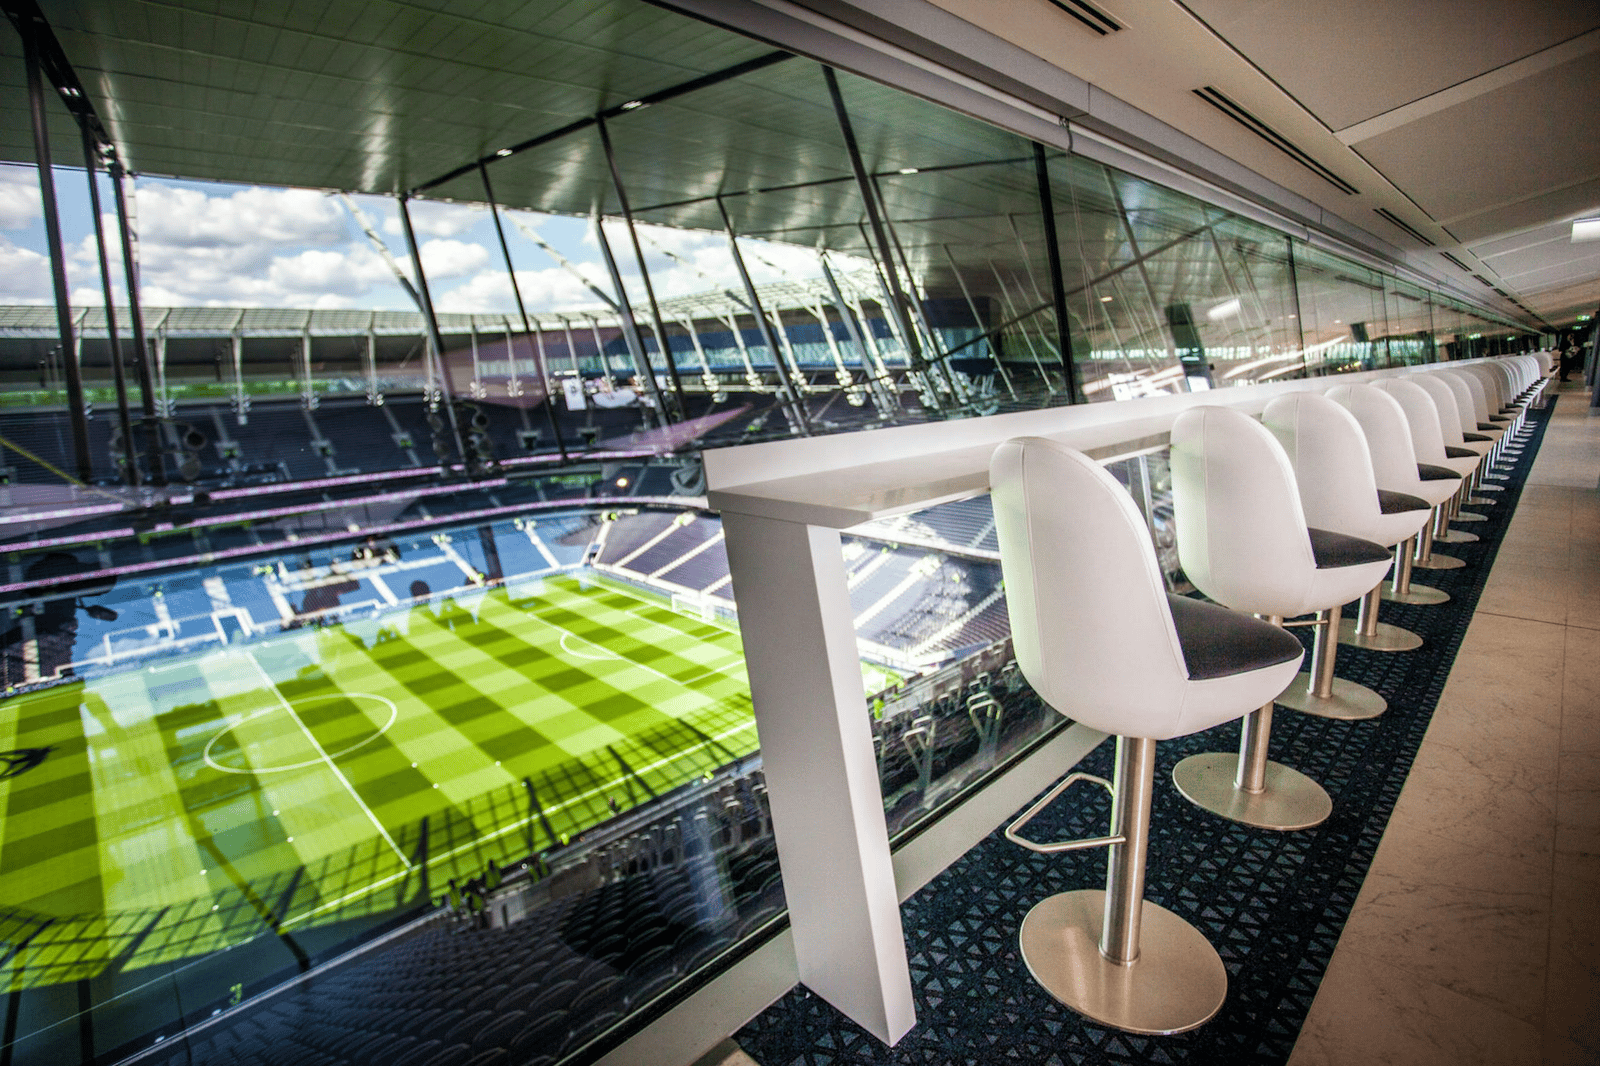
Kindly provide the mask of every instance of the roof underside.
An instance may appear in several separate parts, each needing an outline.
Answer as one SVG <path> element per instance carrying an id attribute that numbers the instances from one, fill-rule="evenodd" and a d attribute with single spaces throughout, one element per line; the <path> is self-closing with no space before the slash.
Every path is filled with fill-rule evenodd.
<path id="1" fill-rule="evenodd" d="M 425 196 L 482 202 L 486 193 L 474 161 L 487 158 L 497 200 L 503 205 L 577 215 L 620 211 L 594 115 L 604 113 L 633 211 L 642 222 L 720 230 L 719 193 L 738 232 L 858 255 L 868 254 L 866 218 L 823 71 L 811 61 L 639 0 L 322 0 L 276 4 L 181 0 L 47 0 L 40 6 L 126 166 L 135 173 L 388 194 L 428 187 Z M 875 175 L 905 261 L 931 292 L 958 294 L 952 263 L 979 296 L 1005 289 L 1043 293 L 1047 275 L 1034 146 L 1023 138 L 865 79 L 840 75 L 843 96 L 867 169 Z M 1288 261 L 1283 238 L 1164 190 L 1052 152 L 1050 166 L 1069 295 L 1095 285 L 1133 284 L 1129 255 L 1140 256 L 1139 284 L 1156 303 L 1234 287 L 1246 261 L 1272 275 Z M 0 157 L 33 163 L 20 44 L 14 34 L 0 32 Z M 50 132 L 57 162 L 82 162 L 76 131 L 56 102 Z M 537 142 L 502 159 L 497 150 Z"/>

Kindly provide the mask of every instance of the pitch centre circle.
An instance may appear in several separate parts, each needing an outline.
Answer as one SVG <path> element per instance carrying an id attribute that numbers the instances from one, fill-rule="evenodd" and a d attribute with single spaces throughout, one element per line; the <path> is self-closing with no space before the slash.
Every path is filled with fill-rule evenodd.
<path id="1" fill-rule="evenodd" d="M 253 712 L 218 731 L 206 744 L 203 753 L 205 764 L 219 772 L 244 775 L 293 772 L 350 755 L 385 734 L 398 718 L 398 708 L 394 702 L 384 697 L 365 693 L 343 693 L 334 695 L 304 697 Z M 221 740 L 242 726 L 275 715 L 287 715 L 293 717 L 297 729 L 305 732 L 307 737 L 324 753 L 308 760 L 278 765 L 262 766 L 230 766 L 214 758 L 214 749 Z M 359 704 L 364 701 L 387 710 L 387 720 L 380 726 L 375 726 L 370 733 L 335 750 L 323 749 L 298 713 L 298 708 L 334 701 L 344 701 Z"/>

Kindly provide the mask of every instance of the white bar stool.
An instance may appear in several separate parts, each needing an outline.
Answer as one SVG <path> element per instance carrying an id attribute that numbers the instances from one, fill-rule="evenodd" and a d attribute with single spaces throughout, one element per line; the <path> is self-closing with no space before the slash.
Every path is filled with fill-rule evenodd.
<path id="1" fill-rule="evenodd" d="M 1415 538 L 1430 518 L 1431 507 L 1420 497 L 1377 489 L 1370 447 L 1360 425 L 1348 410 L 1321 394 L 1307 393 L 1279 397 L 1267 404 L 1261 420 L 1282 445 L 1294 469 L 1302 507 L 1310 526 L 1370 540 L 1393 549 Z M 1327 640 L 1382 652 L 1404 652 L 1422 646 L 1422 638 L 1410 630 L 1378 621 L 1378 610 L 1383 584 L 1380 580 L 1361 599 L 1357 619 L 1338 621 L 1339 607 L 1331 608 L 1331 626 L 1317 630 L 1307 693 L 1290 700 L 1293 690 L 1277 700 L 1280 705 L 1303 710 L 1302 702 L 1315 701 L 1321 706 L 1346 708 L 1350 713 L 1324 716 L 1352 718 L 1373 717 L 1383 709 L 1385 701 L 1369 688 L 1333 676 L 1333 648 L 1321 649 Z"/>
<path id="2" fill-rule="evenodd" d="M 1308 527 L 1290 461 L 1270 431 L 1238 410 L 1205 405 L 1182 412 L 1172 425 L 1170 458 L 1176 538 L 1181 562 L 1188 578 L 1203 594 L 1227 607 L 1257 614 L 1280 626 L 1286 617 L 1322 612 L 1360 597 L 1383 578 L 1391 559 L 1381 544 Z M 1174 780 L 1183 794 L 1198 805 L 1230 819 L 1262 828 L 1289 830 L 1315 826 L 1331 813 L 1331 801 L 1322 787 L 1306 775 L 1267 759 L 1273 706 L 1270 702 L 1245 717 L 1239 754 L 1209 753 L 1188 757 L 1174 769 Z"/>
<path id="3" fill-rule="evenodd" d="M 1216 606 L 1167 594 L 1147 528 L 1130 496 L 1110 475 L 1082 454 L 1043 438 L 1020 438 L 1002 444 L 991 460 L 992 499 L 1017 663 L 1040 697 L 1060 714 L 1117 736 L 1114 781 L 1073 772 L 1007 829 L 1008 839 L 1044 853 L 1109 846 L 1106 890 L 1080 890 L 1052 896 L 1033 906 L 1020 928 L 1021 953 L 1033 976 L 1060 1002 L 1097 1023 L 1136 1033 L 1163 1034 L 1189 1030 L 1212 1018 L 1225 1000 L 1228 978 L 1219 954 L 1201 933 L 1177 915 L 1143 899 L 1156 741 L 1194 733 L 1238 717 L 1288 684 L 1304 655 L 1297 641 L 1276 627 Z M 1101 838 L 1040 844 L 1019 837 L 1020 828 L 1073 783 L 1086 780 L 1108 789 L 1114 798 L 1110 833 Z"/>
<path id="4" fill-rule="evenodd" d="M 1409 423 L 1396 399 L 1371 384 L 1338 385 L 1324 395 L 1347 409 L 1356 419 L 1368 443 L 1378 488 L 1420 498 L 1432 508 L 1449 499 L 1459 481 L 1452 471 L 1439 470 L 1434 477 L 1425 476 L 1426 468 L 1417 462 Z M 1414 584 L 1411 579 L 1416 555 L 1421 555 L 1425 544 L 1431 552 L 1432 523 L 1425 523 L 1415 542 L 1407 542 L 1397 546 L 1393 582 L 1380 594 L 1384 600 L 1419 605 L 1438 605 L 1449 601 L 1449 594 L 1433 587 Z M 1445 562 L 1445 556 L 1431 555 L 1432 560 Z"/>

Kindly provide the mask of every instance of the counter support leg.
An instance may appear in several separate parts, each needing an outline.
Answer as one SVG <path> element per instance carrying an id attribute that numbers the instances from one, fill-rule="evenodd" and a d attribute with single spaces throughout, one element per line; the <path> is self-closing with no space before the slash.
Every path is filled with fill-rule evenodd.
<path id="1" fill-rule="evenodd" d="M 789 908 L 800 978 L 811 990 L 891 1046 L 916 1023 L 911 983 L 838 531 L 725 511 L 723 521 L 785 894 Z"/>

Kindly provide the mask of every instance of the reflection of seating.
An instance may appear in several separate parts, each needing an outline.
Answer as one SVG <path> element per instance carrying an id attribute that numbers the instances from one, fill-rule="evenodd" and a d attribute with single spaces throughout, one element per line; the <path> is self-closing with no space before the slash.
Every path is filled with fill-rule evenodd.
<path id="1" fill-rule="evenodd" d="M 1248 416 L 1224 407 L 1199 407 L 1181 413 L 1171 431 L 1171 465 L 1179 555 L 1187 578 L 1201 591 L 1224 606 L 1261 615 L 1280 625 L 1285 618 L 1318 611 L 1327 619 L 1333 608 L 1360 596 L 1381 580 L 1389 562 L 1387 550 L 1370 541 L 1308 528 L 1289 460 L 1271 432 Z M 1222 816 L 1262 828 L 1293 829 L 1317 825 L 1331 813 L 1331 801 L 1322 787 L 1301 773 L 1267 760 L 1273 709 L 1270 701 L 1245 718 L 1238 759 L 1219 752 L 1185 758 L 1174 770 L 1175 783 L 1189 800 Z"/>
<path id="2" fill-rule="evenodd" d="M 1346 409 L 1323 395 L 1299 393 L 1272 400 L 1263 413 L 1263 422 L 1281 443 L 1292 464 L 1303 509 L 1309 526 L 1370 540 L 1389 548 L 1409 543 L 1431 516 L 1429 505 L 1418 497 L 1378 490 L 1370 450 L 1359 423 Z M 1378 622 L 1381 581 L 1362 598 L 1358 618 L 1345 635 L 1337 635 L 1337 625 L 1317 629 L 1310 696 L 1278 702 L 1302 710 L 1302 699 L 1339 699 L 1358 703 L 1382 700 L 1348 681 L 1334 680 L 1332 646 L 1323 646 L 1333 638 L 1373 650 L 1404 651 L 1421 646 L 1421 638 L 1407 630 Z M 1331 616 L 1336 621 L 1339 609 L 1334 607 Z"/>
<path id="3" fill-rule="evenodd" d="M 1273 627 L 1220 608 L 1167 594 L 1147 529 L 1132 500 L 1111 476 L 1080 454 L 1043 439 L 1025 438 L 1001 445 L 990 464 L 993 497 L 1018 665 L 1041 698 L 1061 714 L 1118 736 L 1114 785 L 1093 778 L 1113 794 L 1111 836 L 1095 840 L 1033 845 L 1015 835 L 1026 822 L 1083 774 L 1071 774 L 1007 830 L 1007 837 L 1042 852 L 1110 845 L 1106 891 L 1082 890 L 1050 897 L 1033 908 L 1022 925 L 1021 947 L 1030 971 L 1054 997 L 1098 1023 L 1141 1033 L 1171 1033 L 1199 1026 L 1218 1010 L 1226 993 L 1226 974 L 1216 950 L 1183 918 L 1142 899 L 1156 741 L 1193 733 L 1236 717 L 1283 689 L 1303 657 L 1297 641 Z"/>

